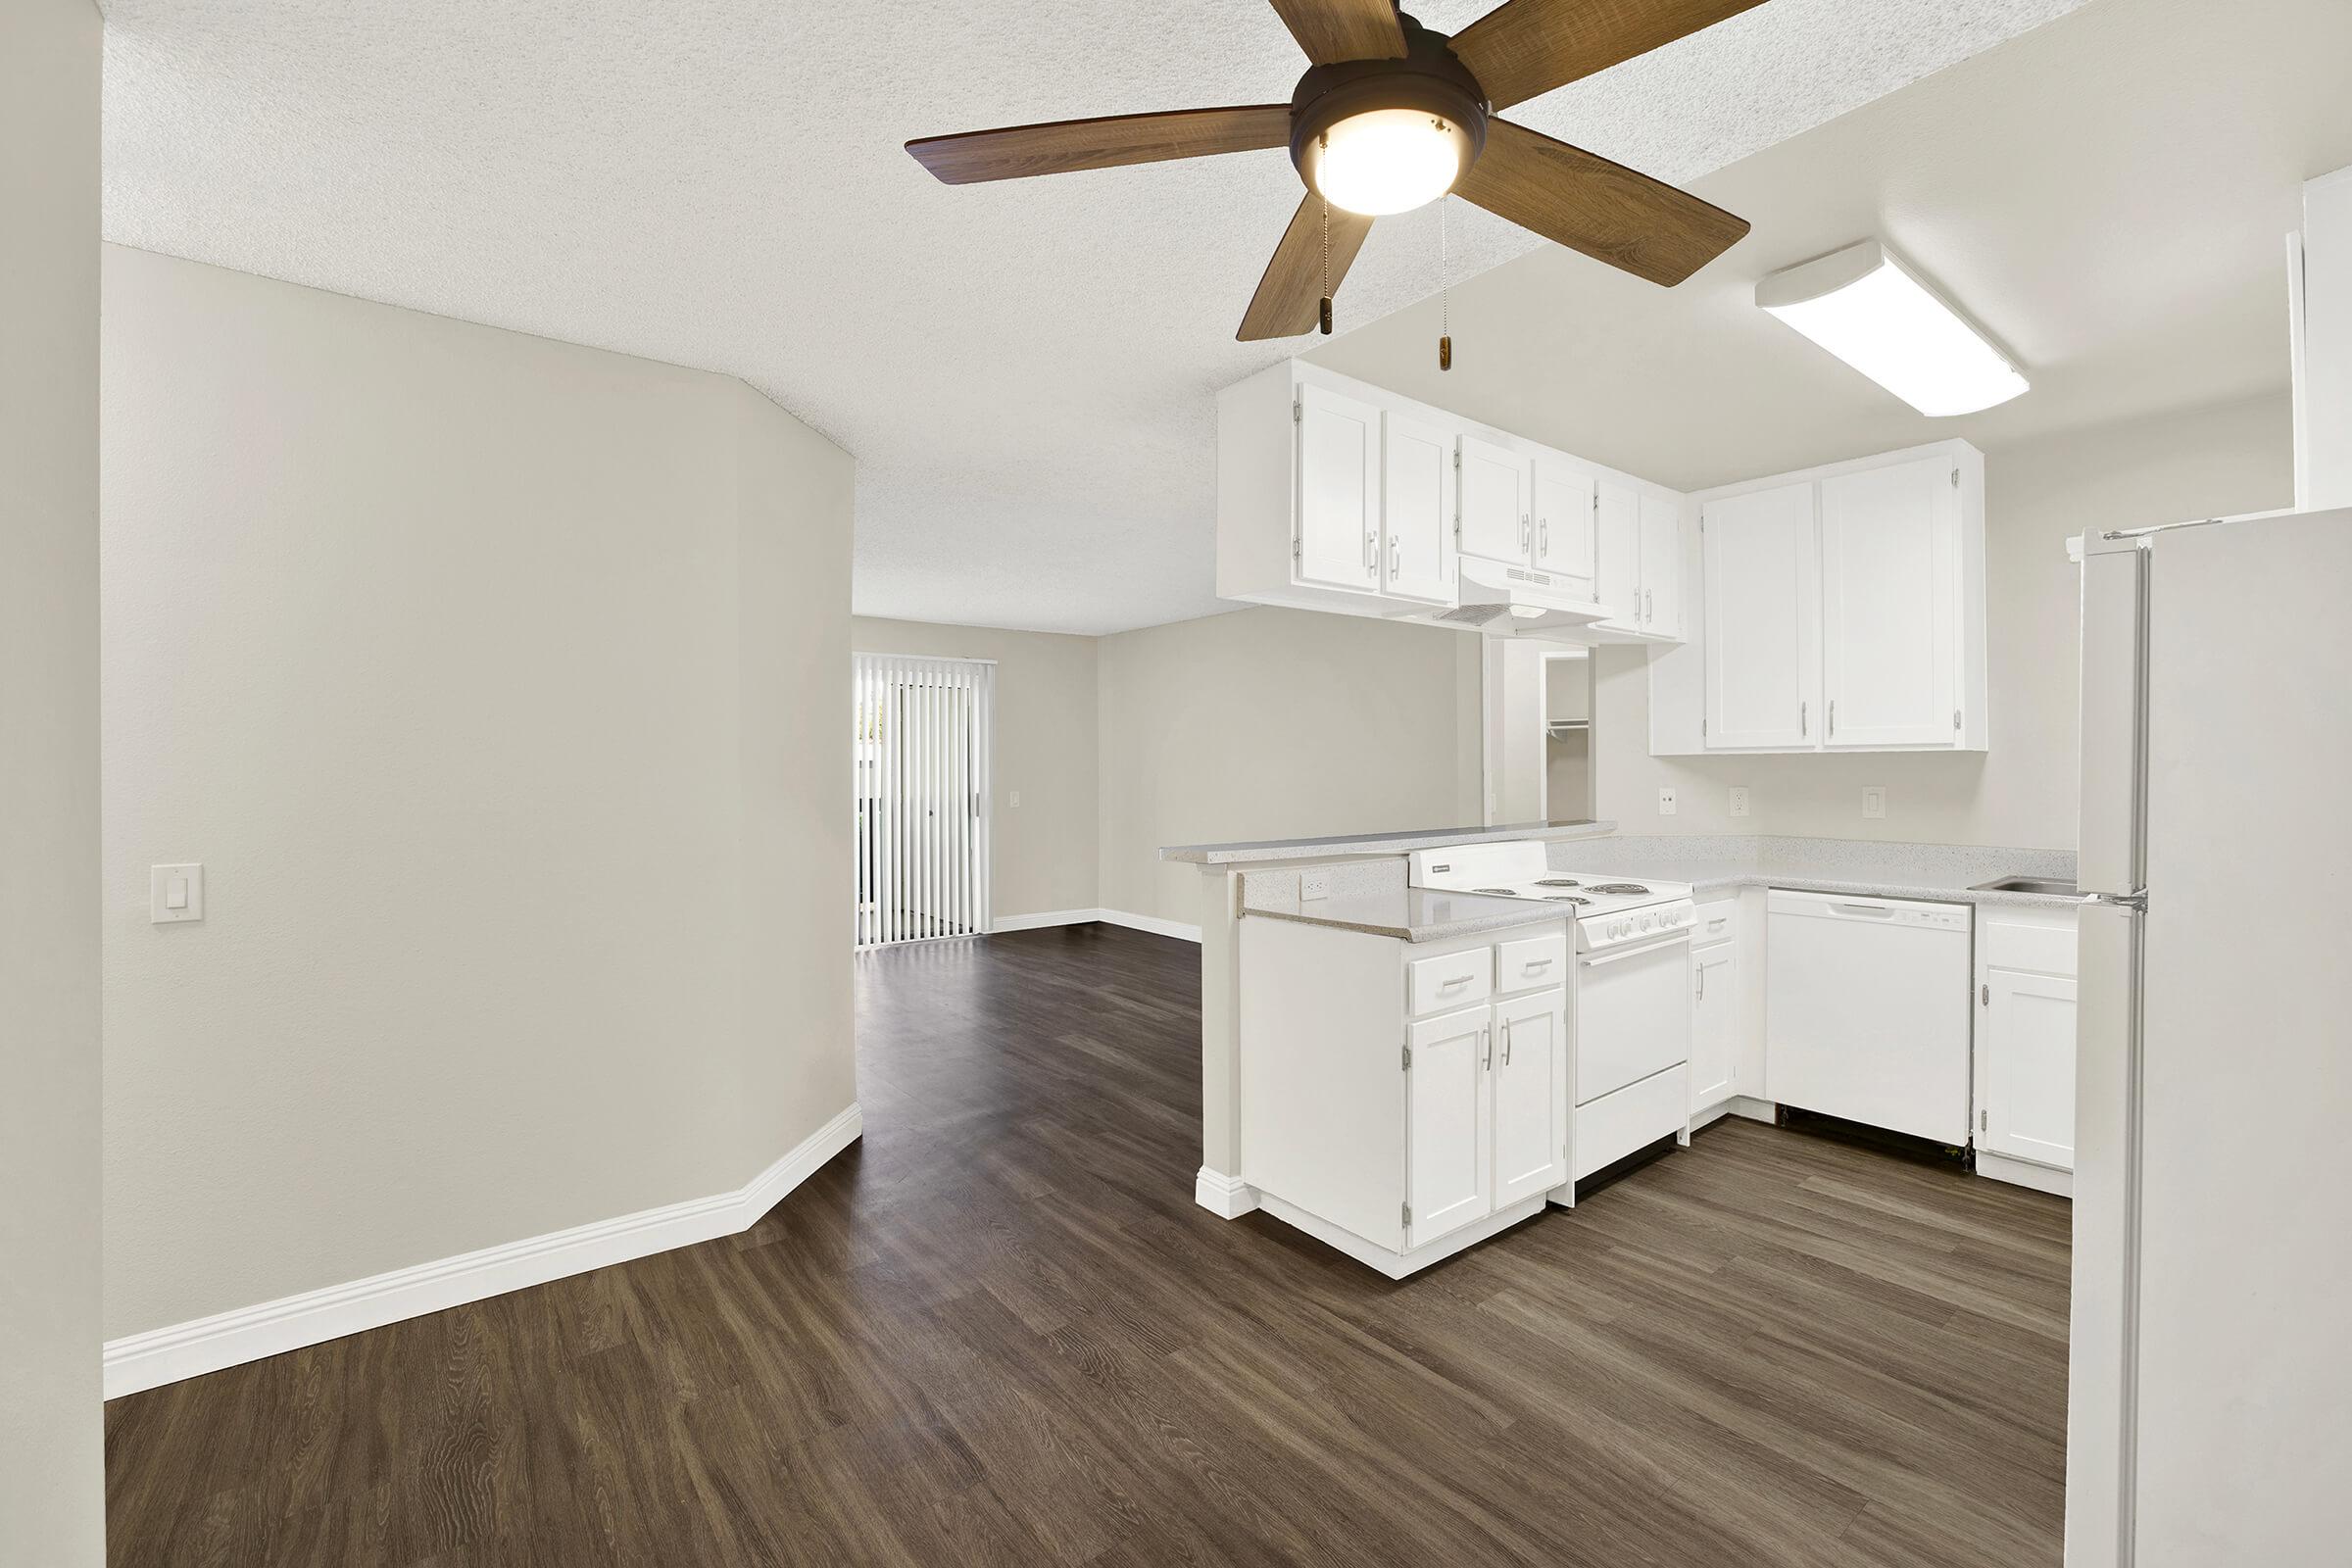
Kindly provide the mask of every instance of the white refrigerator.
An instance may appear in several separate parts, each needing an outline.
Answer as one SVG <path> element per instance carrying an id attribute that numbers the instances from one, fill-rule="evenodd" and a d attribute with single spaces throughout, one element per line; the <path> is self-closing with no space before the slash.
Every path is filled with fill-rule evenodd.
<path id="1" fill-rule="evenodd" d="M 2352 1562 L 2352 512 L 2336 510 L 2092 534 L 2083 539 L 2080 885 L 2095 898 L 2082 911 L 2066 1537 L 2068 1568 L 2280 1568 Z"/>

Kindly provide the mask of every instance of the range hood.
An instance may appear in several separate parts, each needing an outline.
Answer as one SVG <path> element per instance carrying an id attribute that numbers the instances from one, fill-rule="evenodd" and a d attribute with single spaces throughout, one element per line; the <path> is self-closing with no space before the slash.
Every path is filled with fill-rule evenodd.
<path id="1" fill-rule="evenodd" d="M 1491 636 L 1550 635 L 1579 631 L 1596 621 L 1607 619 L 1612 612 L 1590 599 L 1591 580 L 1463 556 L 1458 559 L 1456 606 L 1416 613 L 1408 618 L 1472 630 Z"/>

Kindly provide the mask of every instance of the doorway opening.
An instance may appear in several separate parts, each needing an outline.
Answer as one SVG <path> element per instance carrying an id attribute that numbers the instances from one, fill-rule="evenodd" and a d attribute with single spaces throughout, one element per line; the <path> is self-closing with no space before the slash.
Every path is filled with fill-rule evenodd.
<path id="1" fill-rule="evenodd" d="M 1573 823 L 1595 815 L 1594 682 L 1592 649 L 1527 638 L 1488 638 L 1483 652 L 1485 823 Z"/>
<path id="2" fill-rule="evenodd" d="M 991 805 L 989 783 L 993 745 L 994 662 L 854 653 L 855 942 L 858 948 L 983 934 L 990 929 Z"/>

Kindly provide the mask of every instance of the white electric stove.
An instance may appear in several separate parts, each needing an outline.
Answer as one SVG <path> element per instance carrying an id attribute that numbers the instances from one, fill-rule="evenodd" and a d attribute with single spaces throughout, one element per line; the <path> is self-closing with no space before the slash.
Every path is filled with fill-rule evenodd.
<path id="1" fill-rule="evenodd" d="M 1551 870 L 1542 841 L 1518 840 L 1412 852 L 1407 860 L 1410 886 L 1544 902 L 1558 906 L 1574 935 L 1575 959 L 1570 990 L 1573 1102 L 1572 1181 L 1554 1200 L 1572 1203 L 1574 1182 L 1669 1136 L 1688 1144 L 1691 1017 L 1690 945 L 1694 912 L 1689 885 L 1642 877 Z"/>
<path id="2" fill-rule="evenodd" d="M 1575 924 L 1578 950 L 1592 952 L 1665 938 L 1690 926 L 1694 916 L 1690 885 L 1615 874 L 1550 870 L 1543 841 L 1517 840 L 1413 852 L 1408 858 L 1408 882 L 1413 886 L 1555 903 Z"/>

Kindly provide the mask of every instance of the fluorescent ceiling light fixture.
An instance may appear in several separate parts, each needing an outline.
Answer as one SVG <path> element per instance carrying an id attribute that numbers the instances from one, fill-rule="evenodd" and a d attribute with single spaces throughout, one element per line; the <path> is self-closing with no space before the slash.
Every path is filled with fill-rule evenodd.
<path id="1" fill-rule="evenodd" d="M 1971 414 L 2011 400 L 2029 389 L 2029 381 L 1981 332 L 1875 238 L 1768 276 L 1756 284 L 1756 304 L 1931 417 Z"/>
<path id="2" fill-rule="evenodd" d="M 1449 120 L 1413 108 L 1382 108 L 1340 119 L 1301 148 L 1301 168 L 1313 188 L 1334 206 L 1363 216 L 1385 216 L 1409 211 L 1446 193 L 1459 175 L 1472 149 L 1468 130 Z"/>

